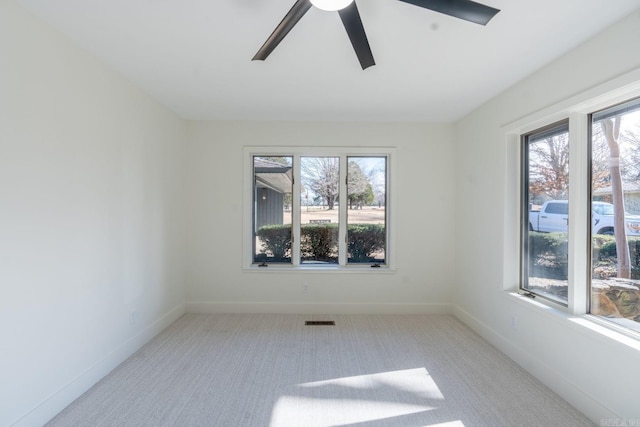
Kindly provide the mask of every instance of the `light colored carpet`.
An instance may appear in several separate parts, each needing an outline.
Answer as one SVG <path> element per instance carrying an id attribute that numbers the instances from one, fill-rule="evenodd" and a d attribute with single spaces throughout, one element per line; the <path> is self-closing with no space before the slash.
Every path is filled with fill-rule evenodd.
<path id="1" fill-rule="evenodd" d="M 470 427 L 475 426 L 592 426 L 591 422 L 534 378 L 452 316 L 434 315 L 326 315 L 221 314 L 209 315 L 188 314 L 184 316 L 121 365 L 52 420 L 48 426 L 276 426 L 359 426 L 363 427 L 406 426 Z M 336 320 L 336 326 L 304 326 L 304 320 Z"/>

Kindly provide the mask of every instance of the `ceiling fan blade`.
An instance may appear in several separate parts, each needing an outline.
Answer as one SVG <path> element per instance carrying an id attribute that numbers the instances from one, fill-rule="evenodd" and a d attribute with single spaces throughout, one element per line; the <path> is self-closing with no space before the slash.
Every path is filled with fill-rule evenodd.
<path id="1" fill-rule="evenodd" d="M 501 10 L 468 0 L 399 0 L 404 2 L 445 14 L 468 21 L 483 25 L 485 25 Z"/>
<path id="2" fill-rule="evenodd" d="M 362 22 L 355 1 L 347 7 L 338 11 L 341 19 L 349 37 L 363 70 L 371 66 L 375 65 L 375 63 Z"/>
<path id="3" fill-rule="evenodd" d="M 305 14 L 312 5 L 309 0 L 297 0 L 293 6 L 256 54 L 251 60 L 265 60 L 291 30 Z"/>

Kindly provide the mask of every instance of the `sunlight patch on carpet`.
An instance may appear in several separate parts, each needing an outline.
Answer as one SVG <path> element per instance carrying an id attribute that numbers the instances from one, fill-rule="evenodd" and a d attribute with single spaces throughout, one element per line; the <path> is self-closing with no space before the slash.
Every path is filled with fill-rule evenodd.
<path id="1" fill-rule="evenodd" d="M 303 383 L 286 388 L 274 406 L 270 426 L 301 425 L 341 425 L 365 422 L 403 416 L 437 409 L 444 399 L 442 394 L 434 381 L 425 368 L 412 369 L 386 372 Z M 460 426 L 452 423 L 451 427 Z"/>

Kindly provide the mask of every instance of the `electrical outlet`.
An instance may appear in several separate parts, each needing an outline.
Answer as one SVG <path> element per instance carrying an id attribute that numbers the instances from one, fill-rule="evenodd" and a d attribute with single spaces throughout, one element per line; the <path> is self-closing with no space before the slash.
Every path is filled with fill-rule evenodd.
<path id="1" fill-rule="evenodd" d="M 513 330 L 517 330 L 518 323 L 518 319 L 517 316 L 513 315 L 515 316 L 511 316 L 510 323 L 511 323 L 511 327 Z"/>
<path id="2" fill-rule="evenodd" d="M 306 294 L 309 292 L 309 287 L 308 283 L 304 283 L 303 286 L 303 293 Z"/>
<path id="3" fill-rule="evenodd" d="M 137 323 L 138 317 L 138 312 L 136 311 L 131 311 L 129 314 L 129 324 L 131 325 L 135 325 L 133 324 Z"/>

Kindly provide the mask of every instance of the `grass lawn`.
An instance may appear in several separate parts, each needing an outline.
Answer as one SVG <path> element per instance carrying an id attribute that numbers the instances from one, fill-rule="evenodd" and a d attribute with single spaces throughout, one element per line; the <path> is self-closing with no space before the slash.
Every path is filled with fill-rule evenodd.
<path id="1" fill-rule="evenodd" d="M 366 224 L 384 224 L 385 220 L 385 207 L 380 207 L 366 206 L 361 209 L 348 210 L 348 223 L 353 224 L 359 223 Z M 312 220 L 329 220 L 333 223 L 338 223 L 339 210 L 337 206 L 332 210 L 317 206 L 311 206 L 307 207 L 303 206 L 301 210 L 301 224 L 308 224 Z M 285 223 L 289 223 L 291 217 L 289 211 L 285 211 Z"/>

